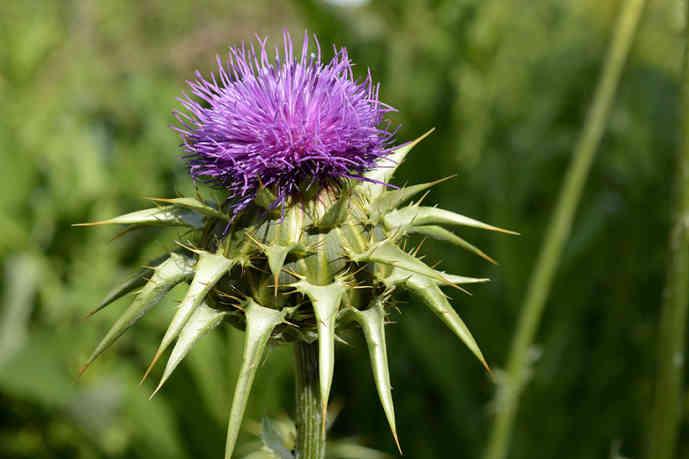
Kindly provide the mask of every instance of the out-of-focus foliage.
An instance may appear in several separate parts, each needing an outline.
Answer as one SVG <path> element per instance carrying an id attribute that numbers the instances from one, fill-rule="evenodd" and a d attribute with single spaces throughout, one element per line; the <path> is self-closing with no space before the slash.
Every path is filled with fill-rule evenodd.
<path id="1" fill-rule="evenodd" d="M 0 252 L 2 262 L 0 326 L 0 456 L 16 458 L 98 458 L 105 457 L 216 458 L 222 455 L 225 423 L 241 347 L 241 334 L 223 329 L 201 341 L 162 392 L 148 402 L 152 386 L 137 384 L 176 303 L 167 301 L 126 336 L 80 379 L 76 377 L 78 367 L 127 299 L 85 321 L 82 317 L 127 273 L 171 247 L 177 233 L 137 232 L 116 237 L 118 230 L 71 228 L 72 223 L 112 216 L 141 207 L 143 197 L 189 193 L 192 186 L 179 159 L 178 138 L 168 129 L 178 94 L 195 69 L 211 70 L 215 54 L 256 33 L 277 37 L 282 29 L 315 31 L 323 42 L 345 45 L 362 70 L 369 65 L 381 83 L 383 99 L 399 109 L 400 139 L 412 139 L 433 125 L 437 132 L 417 148 L 399 173 L 411 183 L 459 173 L 459 177 L 438 187 L 428 200 L 522 232 L 520 239 L 474 236 L 501 265 L 494 267 L 441 244 L 426 242 L 433 258 L 449 271 L 491 276 L 495 282 L 474 289 L 474 296 L 454 298 L 495 368 L 504 361 L 529 274 L 594 87 L 619 2 L 586 0 L 425 0 L 353 2 L 304 0 L 243 2 L 158 0 L 86 1 L 4 1 L 0 17 Z M 677 72 L 680 62 L 679 1 L 651 1 L 622 82 L 609 125 L 556 280 L 534 356 L 532 377 L 520 407 L 511 458 L 530 459 L 607 457 L 616 447 L 623 456 L 640 456 L 652 391 L 657 315 L 664 269 L 672 170 L 677 134 Z M 487 437 L 495 389 L 481 368 L 439 321 L 411 300 L 400 305 L 401 315 L 390 331 L 390 360 L 402 447 L 411 458 L 479 457 Z M 334 396 L 345 405 L 333 435 L 361 435 L 369 447 L 395 452 L 372 385 L 366 347 L 353 335 L 348 346 L 341 346 Z M 272 348 L 252 395 L 247 420 L 291 411 L 293 391 L 290 348 Z M 680 454 L 689 454 L 686 426 Z"/>

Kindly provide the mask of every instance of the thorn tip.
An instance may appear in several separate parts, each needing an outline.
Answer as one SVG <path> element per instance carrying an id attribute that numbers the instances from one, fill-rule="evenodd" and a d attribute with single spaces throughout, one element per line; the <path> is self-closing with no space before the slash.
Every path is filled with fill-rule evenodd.
<path id="1" fill-rule="evenodd" d="M 81 377 L 89 367 L 90 365 L 90 363 L 85 363 L 87 364 L 82 365 L 78 372 L 78 377 Z"/>
<path id="2" fill-rule="evenodd" d="M 404 454 L 400 444 L 398 436 L 395 428 L 393 428 L 392 431 L 393 438 L 396 446 L 401 456 L 402 455 L 403 457 Z"/>
<path id="3" fill-rule="evenodd" d="M 149 400 L 152 400 L 162 387 L 164 382 L 162 379 L 156 388 L 149 397 Z"/>
<path id="4" fill-rule="evenodd" d="M 159 349 L 154 356 L 152 360 L 146 370 L 142 378 L 139 383 L 139 385 L 142 385 L 148 377 L 161 355 L 162 351 Z"/>

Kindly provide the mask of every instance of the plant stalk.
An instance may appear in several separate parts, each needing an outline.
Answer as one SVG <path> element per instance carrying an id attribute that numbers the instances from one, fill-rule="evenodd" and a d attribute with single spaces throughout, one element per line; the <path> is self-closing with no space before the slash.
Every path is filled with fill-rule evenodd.
<path id="1" fill-rule="evenodd" d="M 682 100 L 681 105 L 681 140 L 677 158 L 677 168 L 675 206 L 673 224 L 670 232 L 668 256 L 668 269 L 659 326 L 658 359 L 654 403 L 651 415 L 650 433 L 646 458 L 651 459 L 671 459 L 674 455 L 682 409 L 682 376 L 684 369 L 686 325 L 689 302 L 689 230 L 688 226 L 689 208 L 689 27 L 685 23 L 684 57 L 681 81 Z M 687 3 L 686 17 L 689 18 L 689 3 Z"/>
<path id="2" fill-rule="evenodd" d="M 569 237 L 574 216 L 597 149 L 606 126 L 614 96 L 645 5 L 645 0 L 625 0 L 621 11 L 594 96 L 593 102 L 573 154 L 544 243 L 530 280 L 512 344 L 504 379 L 498 382 L 498 392 L 496 398 L 496 417 L 484 459 L 504 459 L 507 455 L 510 436 L 518 408 L 519 400 L 527 380 L 529 369 L 529 351 L 532 346 L 564 245 Z"/>
<path id="3" fill-rule="evenodd" d="M 296 459 L 321 459 L 325 458 L 326 436 L 323 428 L 322 411 L 320 396 L 318 361 L 318 348 L 317 343 L 296 342 L 295 346 L 296 368 L 296 424 L 297 430 Z"/>

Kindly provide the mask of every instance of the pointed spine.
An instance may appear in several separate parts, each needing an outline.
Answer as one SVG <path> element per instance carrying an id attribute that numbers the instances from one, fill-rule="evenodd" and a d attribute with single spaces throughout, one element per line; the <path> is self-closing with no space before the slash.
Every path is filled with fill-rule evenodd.
<path id="1" fill-rule="evenodd" d="M 447 225 L 465 226 L 514 235 L 518 235 L 519 233 L 491 225 L 451 211 L 434 207 L 414 206 L 409 206 L 402 209 L 396 210 L 389 213 L 383 218 L 386 228 L 391 229 L 399 228 L 411 225 L 421 226 L 438 224 Z"/>
<path id="2" fill-rule="evenodd" d="M 273 291 L 275 296 L 277 296 L 279 285 L 279 277 L 283 267 L 289 254 L 293 252 L 304 251 L 304 247 L 299 242 L 304 231 L 304 214 L 302 210 L 293 206 L 287 210 L 286 214 L 282 222 L 276 226 L 276 241 L 269 244 L 263 244 L 256 241 L 264 253 L 267 259 L 269 268 L 273 276 Z"/>
<path id="3" fill-rule="evenodd" d="M 369 209 L 375 220 L 377 216 L 390 212 L 411 199 L 418 194 L 431 188 L 436 185 L 454 177 L 452 176 L 430 182 L 406 186 L 402 188 L 385 191 L 372 202 Z"/>
<path id="4" fill-rule="evenodd" d="M 346 288 L 345 284 L 339 280 L 325 286 L 314 285 L 303 280 L 295 284 L 296 289 L 308 297 L 312 304 L 317 324 L 319 348 L 319 373 L 323 422 L 323 429 L 325 429 L 325 421 L 328 402 L 334 371 L 335 322 Z"/>
<path id="5" fill-rule="evenodd" d="M 480 257 L 493 264 L 498 264 L 495 260 L 480 249 L 452 232 L 442 227 L 434 225 L 426 225 L 422 226 L 411 226 L 407 228 L 406 233 L 419 234 L 441 241 L 448 242 L 475 254 Z"/>
<path id="6" fill-rule="evenodd" d="M 75 224 L 72 226 L 95 226 L 111 224 L 137 225 L 152 226 L 187 226 L 196 229 L 200 229 L 203 225 L 203 216 L 189 209 L 172 205 L 141 210 L 105 220 L 93 222 Z"/>
<path id="7" fill-rule="evenodd" d="M 225 459 L 231 459 L 235 446 L 242 420 L 258 366 L 260 363 L 267 344 L 275 327 L 283 321 L 286 313 L 264 307 L 249 298 L 245 306 L 246 326 L 244 347 L 241 366 L 234 394 L 228 425 L 225 453 Z"/>
<path id="8" fill-rule="evenodd" d="M 466 325 L 455 310 L 451 305 L 437 283 L 432 280 L 414 273 L 406 273 L 401 270 L 395 270 L 391 276 L 385 280 L 386 284 L 390 287 L 401 285 L 409 290 L 423 300 L 427 307 L 442 320 L 445 324 L 469 349 L 479 360 L 486 370 L 490 373 L 492 373 L 475 339 Z"/>
<path id="9" fill-rule="evenodd" d="M 213 309 L 203 303 L 194 312 L 180 333 L 177 341 L 166 364 L 162 377 L 151 398 L 158 392 L 169 378 L 179 364 L 186 356 L 199 338 L 220 324 L 227 313 Z"/>
<path id="10" fill-rule="evenodd" d="M 128 329 L 138 321 L 146 312 L 159 303 L 168 291 L 178 284 L 191 277 L 193 270 L 193 259 L 172 252 L 169 258 L 155 269 L 153 275 L 136 297 L 132 303 L 113 325 L 91 355 L 79 372 L 83 373 L 91 363 Z"/>
<path id="11" fill-rule="evenodd" d="M 233 261 L 221 255 L 202 251 L 199 254 L 199 259 L 194 269 L 195 273 L 193 280 L 183 300 L 173 318 L 153 358 L 142 379 L 145 380 L 160 357 L 179 334 L 182 329 L 194 312 L 205 299 L 209 292 L 222 277 L 226 273 L 230 270 L 233 265 Z"/>
<path id="12" fill-rule="evenodd" d="M 375 245 L 367 251 L 361 254 L 354 254 L 350 253 L 350 257 L 353 261 L 358 262 L 380 263 L 395 267 L 433 279 L 444 284 L 452 284 L 448 280 L 443 277 L 441 273 L 427 265 L 417 258 L 401 249 L 393 243 L 389 241 L 384 241 Z"/>
<path id="13" fill-rule="evenodd" d="M 155 268 L 169 258 L 169 254 L 154 260 L 148 263 L 147 266 L 121 284 L 111 290 L 96 308 L 91 311 L 87 314 L 87 318 L 91 316 L 108 306 L 122 297 L 146 285 L 147 282 L 153 274 Z"/>
<path id="14" fill-rule="evenodd" d="M 352 308 L 352 312 L 354 319 L 361 327 L 365 337 L 369 351 L 373 375 L 380 400 L 398 450 L 402 455 L 402 450 L 400 445 L 396 428 L 395 414 L 389 370 L 384 324 L 385 318 L 385 311 L 382 299 L 376 299 L 372 307 L 364 311 L 360 311 Z"/>
<path id="15" fill-rule="evenodd" d="M 404 144 L 393 150 L 391 154 L 382 159 L 378 167 L 364 174 L 365 181 L 359 184 L 358 189 L 364 196 L 370 199 L 374 199 L 381 194 L 399 166 L 404 160 L 409 152 L 419 143 L 432 133 L 435 129 L 433 128 L 428 131 L 413 141 Z"/>
<path id="16" fill-rule="evenodd" d="M 181 208 L 189 209 L 205 216 L 227 221 L 229 220 L 229 215 L 222 212 L 216 208 L 209 205 L 196 199 L 187 197 L 181 197 L 179 198 L 147 198 L 150 200 L 172 205 Z"/>
<path id="17" fill-rule="evenodd" d="M 277 244 L 265 247 L 264 252 L 267 259 L 269 268 L 273 276 L 274 291 L 274 295 L 277 296 L 279 285 L 279 277 L 288 255 L 292 248 L 291 246 L 285 246 Z"/>

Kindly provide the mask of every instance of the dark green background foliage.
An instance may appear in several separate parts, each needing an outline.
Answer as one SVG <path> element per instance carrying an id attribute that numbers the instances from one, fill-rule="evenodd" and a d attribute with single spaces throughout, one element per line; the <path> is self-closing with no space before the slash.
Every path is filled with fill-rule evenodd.
<path id="1" fill-rule="evenodd" d="M 256 33 L 277 38 L 285 27 L 298 35 L 307 27 L 325 43 L 346 44 L 362 75 L 368 65 L 381 83 L 383 99 L 399 109 L 400 139 L 411 139 L 433 126 L 438 130 L 412 152 L 397 179 L 417 183 L 457 173 L 459 177 L 436 188 L 427 201 L 523 233 L 519 239 L 477 232 L 463 233 L 500 262 L 498 267 L 438 243 L 425 243 L 430 257 L 451 272 L 492 277 L 493 283 L 476 287 L 472 297 L 452 295 L 500 378 L 529 275 L 594 88 L 620 2 L 610 0 L 383 0 L 352 7 L 315 1 L 191 2 L 166 0 L 66 1 L 6 0 L 0 10 L 0 242 L 2 306 L 0 318 L 0 456 L 16 458 L 221 458 L 226 417 L 241 347 L 241 333 L 223 329 L 201 341 L 161 393 L 148 402 L 153 382 L 137 385 L 176 302 L 168 299 L 78 380 L 76 371 L 126 300 L 86 321 L 82 318 L 125 274 L 173 246 L 175 232 L 139 231 L 116 238 L 116 228 L 80 229 L 69 225 L 142 208 L 144 196 L 168 197 L 193 190 L 179 156 L 178 139 L 168 128 L 176 98 L 195 68 L 210 71 L 216 54 Z M 681 52 L 679 2 L 650 2 L 616 99 L 609 124 L 568 242 L 533 354 L 532 375 L 518 414 L 511 458 L 607 458 L 617 449 L 625 456 L 640 457 L 652 397 L 657 321 L 663 283 L 677 127 L 678 77 Z M 488 436 L 495 388 L 478 363 L 437 319 L 408 298 L 389 330 L 390 361 L 401 441 L 408 458 L 479 458 Z M 332 435 L 359 435 L 364 443 L 392 453 L 394 449 L 371 379 L 366 347 L 353 334 L 350 345 L 339 348 L 333 398 L 345 406 Z M 292 355 L 289 348 L 274 348 L 260 370 L 247 415 L 249 431 L 264 417 L 293 413 Z M 680 454 L 689 454 L 689 436 L 684 428 Z"/>

